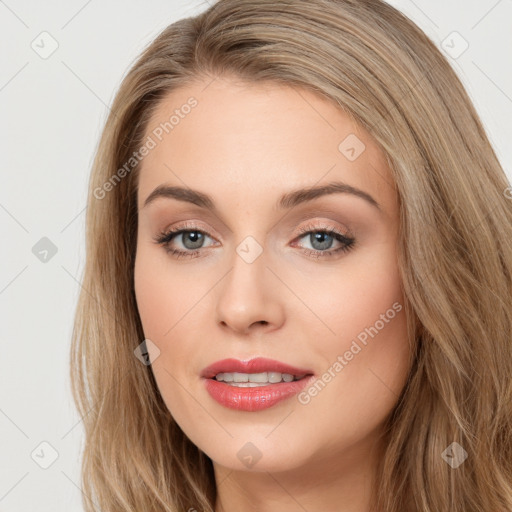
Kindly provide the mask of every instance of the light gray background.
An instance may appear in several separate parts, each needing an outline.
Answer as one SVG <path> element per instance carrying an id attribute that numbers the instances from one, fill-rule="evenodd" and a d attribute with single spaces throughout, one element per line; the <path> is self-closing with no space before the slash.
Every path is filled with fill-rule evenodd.
<path id="1" fill-rule="evenodd" d="M 82 510 L 79 482 L 79 457 L 83 440 L 80 419 L 71 400 L 68 372 L 70 336 L 84 258 L 84 225 L 87 181 L 94 153 L 108 109 L 121 80 L 141 50 L 168 24 L 203 11 L 208 5 L 201 1 L 165 0 L 101 2 L 97 0 L 47 1 L 0 0 L 0 111 L 1 169 L 0 214 L 2 243 L 0 273 L 1 336 L 0 375 L 0 512 Z M 394 0 L 389 2 L 410 17 L 441 47 L 448 45 L 455 56 L 463 49 L 464 41 L 452 32 L 458 32 L 469 46 L 459 57 L 448 57 L 466 86 L 510 180 L 512 173 L 512 0 Z M 58 252 L 44 263 L 31 250 L 42 237 L 50 238 Z M 46 30 L 58 44 L 57 50 L 44 60 L 30 45 L 37 46 L 40 52 L 51 49 L 49 36 L 39 36 Z M 49 443 L 59 456 L 53 461 L 52 448 L 42 442 Z M 46 470 L 39 466 L 51 464 Z"/>

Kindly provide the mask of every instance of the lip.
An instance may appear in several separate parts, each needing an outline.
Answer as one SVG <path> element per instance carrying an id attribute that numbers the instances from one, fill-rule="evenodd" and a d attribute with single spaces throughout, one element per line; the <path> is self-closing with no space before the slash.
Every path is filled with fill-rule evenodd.
<path id="1" fill-rule="evenodd" d="M 298 368 L 275 360 L 257 357 L 248 361 L 242 361 L 235 359 L 225 359 L 212 364 L 202 371 L 201 376 L 204 380 L 206 389 L 212 398 L 225 407 L 239 411 L 257 412 L 269 408 L 280 402 L 297 394 L 303 389 L 315 378 L 313 372 L 308 369 Z M 234 372 L 247 373 L 259 373 L 271 371 L 291 374 L 296 376 L 305 375 L 302 379 L 290 382 L 284 382 L 255 387 L 235 387 L 213 378 L 219 373 L 230 373 Z"/>

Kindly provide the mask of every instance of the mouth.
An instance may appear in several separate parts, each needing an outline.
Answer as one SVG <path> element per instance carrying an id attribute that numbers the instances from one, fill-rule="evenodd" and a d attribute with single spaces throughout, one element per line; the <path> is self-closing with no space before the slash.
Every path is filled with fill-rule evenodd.
<path id="1" fill-rule="evenodd" d="M 314 374 L 311 370 L 295 367 L 279 361 L 259 357 L 246 361 L 234 359 L 226 359 L 215 363 L 204 369 L 201 376 L 211 397 L 222 406 L 239 411 L 255 412 L 267 409 L 282 401 L 290 398 L 298 393 L 314 379 Z"/>

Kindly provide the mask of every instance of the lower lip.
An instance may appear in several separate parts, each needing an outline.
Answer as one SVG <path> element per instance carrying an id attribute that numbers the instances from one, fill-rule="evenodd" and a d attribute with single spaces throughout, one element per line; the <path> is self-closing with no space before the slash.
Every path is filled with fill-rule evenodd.
<path id="1" fill-rule="evenodd" d="M 204 379 L 206 383 L 206 388 L 211 397 L 224 406 L 228 408 L 240 411 L 247 411 L 251 412 L 263 410 L 271 407 L 279 402 L 289 398 L 299 393 L 315 377 L 312 375 L 297 381 L 285 382 L 255 387 L 236 387 L 214 379 Z"/>

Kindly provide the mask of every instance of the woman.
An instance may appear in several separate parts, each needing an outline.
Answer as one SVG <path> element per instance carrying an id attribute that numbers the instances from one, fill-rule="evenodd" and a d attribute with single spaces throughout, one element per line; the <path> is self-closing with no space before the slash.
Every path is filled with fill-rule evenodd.
<path id="1" fill-rule="evenodd" d="M 92 171 L 87 216 L 87 256 L 72 345 L 73 393 L 84 422 L 86 439 L 82 477 L 86 511 L 96 502 L 103 511 L 376 511 L 512 511 L 512 209 L 510 186 L 464 88 L 440 51 L 414 24 L 395 9 L 378 0 L 251 1 L 220 0 L 202 14 L 170 25 L 149 45 L 123 81 L 102 136 Z"/>

